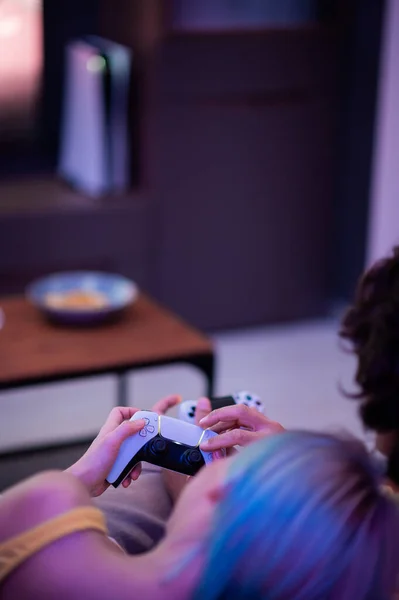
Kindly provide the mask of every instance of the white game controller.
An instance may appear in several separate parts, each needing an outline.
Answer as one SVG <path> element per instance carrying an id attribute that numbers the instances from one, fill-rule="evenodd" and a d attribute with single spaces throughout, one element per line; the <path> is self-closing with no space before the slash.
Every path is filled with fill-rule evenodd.
<path id="1" fill-rule="evenodd" d="M 204 440 L 217 435 L 214 431 L 204 430 L 198 426 L 183 422 L 171 417 L 161 416 L 154 412 L 141 410 L 137 412 L 130 420 L 144 419 L 146 424 L 143 429 L 123 442 L 116 460 L 106 480 L 115 487 L 119 486 L 137 463 L 144 461 L 174 471 L 188 475 L 195 475 L 201 467 L 214 461 L 212 452 L 202 451 L 199 447 Z"/>
<path id="2" fill-rule="evenodd" d="M 236 393 L 230 396 L 214 398 L 210 399 L 212 410 L 226 406 L 237 404 L 243 404 L 251 408 L 255 408 L 259 412 L 263 414 L 264 412 L 264 406 L 259 397 L 247 391 L 241 391 L 243 392 Z M 179 419 L 186 422 L 191 423 L 195 423 L 195 416 L 197 401 L 192 401 L 188 400 L 180 404 L 179 409 Z"/>

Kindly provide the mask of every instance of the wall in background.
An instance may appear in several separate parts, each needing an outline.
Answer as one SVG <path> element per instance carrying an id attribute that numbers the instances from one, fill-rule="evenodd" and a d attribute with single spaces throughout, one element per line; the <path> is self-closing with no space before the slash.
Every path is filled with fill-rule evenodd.
<path id="1" fill-rule="evenodd" d="M 398 162 L 399 152 L 399 6 L 398 0 L 388 0 L 385 21 L 384 43 L 382 57 L 376 141 L 372 194 L 370 213 L 367 261 L 369 263 L 385 255 L 393 245 L 399 243 L 399 166 Z"/>
<path id="2" fill-rule="evenodd" d="M 318 6 L 318 0 L 302 0 L 298 2 L 294 0 L 247 0 L 241 3 L 234 0 L 190 0 L 174 0 L 173 5 L 173 25 L 180 30 L 190 30 L 215 29 L 219 30 L 233 28 L 255 28 L 278 25 L 289 26 L 307 23 L 316 19 Z"/>
<path id="3" fill-rule="evenodd" d="M 192 322 L 205 328 L 224 328 L 325 315 L 329 303 L 327 267 L 334 199 L 333 188 L 336 165 L 336 133 L 339 116 L 340 78 L 339 29 L 317 26 L 250 33 L 176 35 L 165 39 L 152 73 L 154 88 L 150 100 L 148 114 L 149 179 L 157 216 L 154 232 L 159 247 L 155 295 L 164 303 Z"/>

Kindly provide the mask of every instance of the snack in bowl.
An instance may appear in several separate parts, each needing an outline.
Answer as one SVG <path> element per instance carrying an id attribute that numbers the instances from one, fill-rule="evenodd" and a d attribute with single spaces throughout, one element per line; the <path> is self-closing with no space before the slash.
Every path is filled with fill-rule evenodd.
<path id="1" fill-rule="evenodd" d="M 63 293 L 57 293 L 51 292 L 46 294 L 44 300 L 45 304 L 50 308 L 73 310 L 84 310 L 101 309 L 105 308 L 109 305 L 109 301 L 106 295 L 96 291 L 71 290 Z"/>

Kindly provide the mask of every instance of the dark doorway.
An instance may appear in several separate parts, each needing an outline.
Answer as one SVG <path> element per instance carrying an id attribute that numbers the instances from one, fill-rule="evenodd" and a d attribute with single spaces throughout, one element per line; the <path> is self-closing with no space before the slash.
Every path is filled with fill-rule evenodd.
<path id="1" fill-rule="evenodd" d="M 334 206 L 334 225 L 331 252 L 331 287 L 330 292 L 333 299 L 345 301 L 352 296 L 357 279 L 364 269 L 369 208 L 376 113 L 385 4 L 385 0 L 357 0 L 353 5 L 351 18 L 348 19 L 342 51 L 342 81 L 343 89 L 340 128 L 338 148 L 339 149 L 337 183 Z"/>

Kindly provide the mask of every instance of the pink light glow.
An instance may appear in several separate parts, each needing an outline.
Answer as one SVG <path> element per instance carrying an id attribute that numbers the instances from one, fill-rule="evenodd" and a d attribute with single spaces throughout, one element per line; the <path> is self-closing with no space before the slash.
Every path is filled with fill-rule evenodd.
<path id="1" fill-rule="evenodd" d="M 0 131 L 13 129 L 17 126 L 19 130 L 32 126 L 32 114 L 34 110 L 40 81 L 43 54 L 42 49 L 42 6 L 40 0 L 1 0 L 0 6 Z"/>

